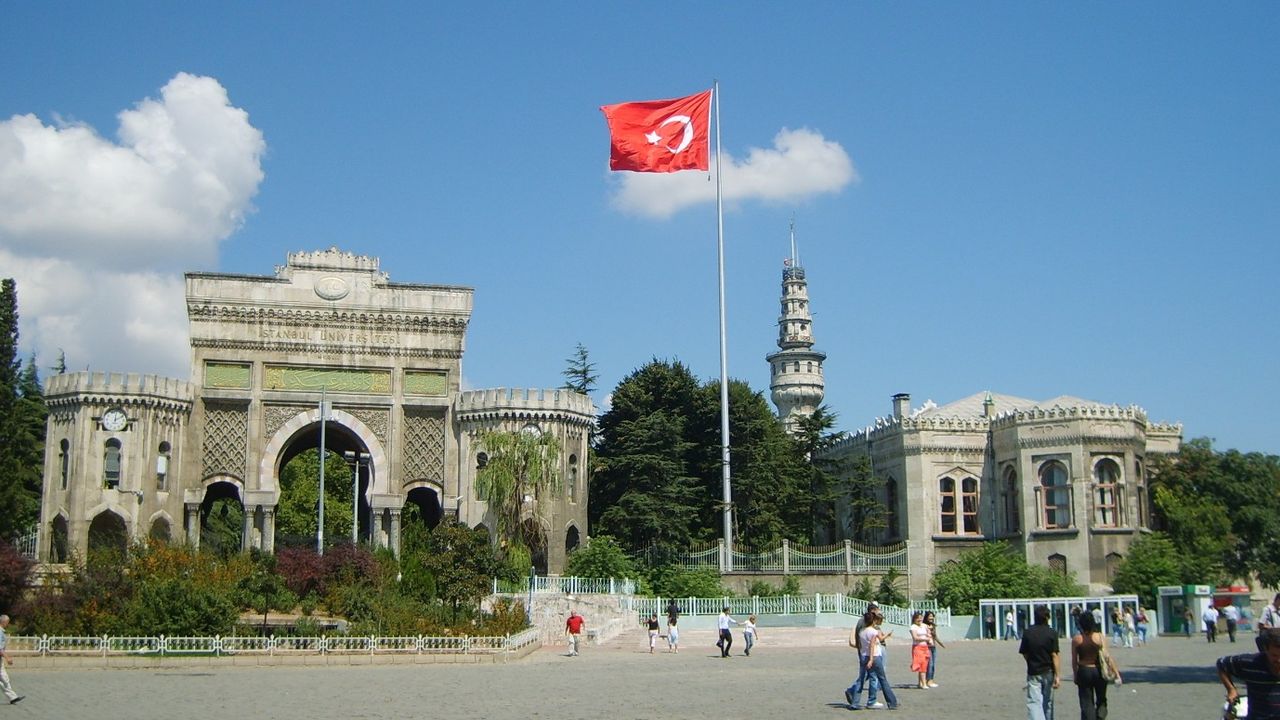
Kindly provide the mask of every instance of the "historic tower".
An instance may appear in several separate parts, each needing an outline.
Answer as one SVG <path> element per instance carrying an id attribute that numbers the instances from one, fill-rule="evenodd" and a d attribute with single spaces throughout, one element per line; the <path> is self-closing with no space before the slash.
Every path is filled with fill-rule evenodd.
<path id="1" fill-rule="evenodd" d="M 766 357 L 771 367 L 771 398 L 788 432 L 795 432 L 799 417 L 812 415 L 825 396 L 822 366 L 826 354 L 813 349 L 812 321 L 804 269 L 800 265 L 796 246 L 793 222 L 790 232 L 791 255 L 784 263 L 782 278 L 781 313 L 778 322 L 778 351 Z"/>

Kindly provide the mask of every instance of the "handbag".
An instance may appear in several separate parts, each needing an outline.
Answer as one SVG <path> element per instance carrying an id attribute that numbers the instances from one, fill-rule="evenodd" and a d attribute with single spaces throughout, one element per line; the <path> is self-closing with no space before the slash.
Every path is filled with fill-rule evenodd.
<path id="1" fill-rule="evenodd" d="M 1098 667 L 1100 675 L 1106 683 L 1111 684 L 1115 682 L 1117 675 L 1115 666 L 1113 661 L 1109 654 L 1104 650 L 1100 648 L 1098 654 Z"/>

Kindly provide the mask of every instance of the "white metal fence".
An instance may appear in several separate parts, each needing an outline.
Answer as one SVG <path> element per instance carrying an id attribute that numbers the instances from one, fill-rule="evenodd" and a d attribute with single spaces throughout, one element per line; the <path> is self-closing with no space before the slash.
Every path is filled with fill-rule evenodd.
<path id="1" fill-rule="evenodd" d="M 738 546 L 727 548 L 722 540 L 716 544 L 675 554 L 669 561 L 686 569 L 716 569 L 722 572 L 801 573 L 810 574 L 843 573 L 847 574 L 883 572 L 892 568 L 904 573 L 909 565 L 906 544 L 878 547 L 862 546 L 847 540 L 839 544 L 824 546 L 802 546 L 783 539 L 777 546 L 753 552 Z"/>
<path id="2" fill-rule="evenodd" d="M 405 636 L 397 637 L 359 636 L 258 637 L 222 636 L 171 637 L 161 636 L 134 637 L 112 636 L 10 636 L 7 652 L 18 655 L 63 656 L 187 656 L 333 654 L 494 654 L 519 650 L 539 640 L 537 629 L 530 628 L 514 635 L 462 637 Z"/>
<path id="3" fill-rule="evenodd" d="M 719 615 L 726 606 L 732 615 L 786 615 L 801 614 L 810 615 L 828 613 L 859 617 L 866 612 L 869 601 L 841 594 L 814 594 L 816 595 L 763 597 L 674 598 L 682 615 Z M 951 608 L 940 608 L 935 601 L 919 601 L 905 607 L 880 604 L 879 609 L 889 624 L 909 625 L 912 614 L 917 611 L 933 611 L 938 626 L 951 626 Z M 655 613 L 665 615 L 670 598 L 637 598 L 631 600 L 639 618 L 643 619 Z"/>
<path id="4" fill-rule="evenodd" d="M 594 578 L 564 577 L 557 575 L 528 577 L 516 582 L 493 579 L 493 594 L 521 595 L 531 591 L 535 594 L 592 594 L 633 595 L 635 591 L 635 581 L 625 578 Z"/>
<path id="5" fill-rule="evenodd" d="M 38 547 L 38 524 L 30 527 L 28 531 L 14 538 L 13 544 L 16 550 L 24 557 L 33 561 L 37 559 Z"/>

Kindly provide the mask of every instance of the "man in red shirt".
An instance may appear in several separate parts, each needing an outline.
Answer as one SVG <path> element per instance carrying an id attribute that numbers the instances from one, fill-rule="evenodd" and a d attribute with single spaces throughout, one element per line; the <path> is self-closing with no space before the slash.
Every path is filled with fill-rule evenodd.
<path id="1" fill-rule="evenodd" d="M 566 633 L 569 638 L 569 656 L 575 656 L 579 654 L 578 645 L 581 632 L 585 624 L 583 617 L 577 614 L 576 611 L 571 610 L 570 615 L 566 622 Z"/>

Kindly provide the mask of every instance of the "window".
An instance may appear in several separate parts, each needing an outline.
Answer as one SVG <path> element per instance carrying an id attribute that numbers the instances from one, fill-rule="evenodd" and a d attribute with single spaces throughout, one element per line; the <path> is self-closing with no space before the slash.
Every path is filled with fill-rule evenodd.
<path id="1" fill-rule="evenodd" d="M 169 442 L 161 442 L 159 446 L 156 464 L 156 468 L 157 490 L 163 491 L 166 490 L 167 480 L 171 450 Z"/>
<path id="2" fill-rule="evenodd" d="M 65 491 L 68 487 L 69 477 L 70 444 L 68 440 L 64 439 L 60 442 L 59 449 L 58 462 L 60 482 L 61 489 Z"/>
<path id="3" fill-rule="evenodd" d="M 1117 463 L 1108 457 L 1096 462 L 1094 469 L 1094 524 L 1098 527 L 1121 527 L 1120 512 L 1121 505 L 1119 500 L 1121 487 L 1120 482 L 1120 469 Z"/>
<path id="4" fill-rule="evenodd" d="M 119 441 L 113 438 L 105 442 L 104 457 L 104 464 L 103 487 L 107 489 L 114 489 L 119 486 L 121 469 L 121 445 Z"/>
<path id="5" fill-rule="evenodd" d="M 1142 458 L 1135 458 L 1135 472 L 1134 477 L 1136 484 L 1138 523 L 1139 527 L 1148 527 L 1147 490 L 1143 473 L 1143 462 Z"/>
<path id="6" fill-rule="evenodd" d="M 1040 469 L 1040 486 L 1038 490 L 1041 497 L 1041 526 L 1046 529 L 1059 529 L 1070 528 L 1072 520 L 1071 505 L 1071 491 L 1068 481 L 1067 469 L 1062 462 L 1054 460 L 1046 463 Z"/>
<path id="7" fill-rule="evenodd" d="M 941 479 L 939 484 L 941 517 L 940 530 L 941 534 L 975 534 L 979 533 L 977 516 L 978 502 L 978 486 L 976 478 L 966 477 L 961 480 L 958 486 L 955 480 L 948 476 Z"/>
<path id="8" fill-rule="evenodd" d="M 577 503 L 578 479 L 578 459 L 575 453 L 569 456 L 568 491 L 569 502 L 573 503 Z"/>
<path id="9" fill-rule="evenodd" d="M 1020 531 L 1020 514 L 1018 494 L 1018 480 L 1016 470 L 1011 466 L 1006 468 L 1003 476 L 1004 484 L 1004 512 L 1005 530 L 1010 533 L 1016 533 Z"/>
<path id="10" fill-rule="evenodd" d="M 896 482 L 891 476 L 886 482 L 886 530 L 889 538 L 898 538 L 900 535 L 898 505 L 898 491 Z"/>
<path id="11" fill-rule="evenodd" d="M 1051 572 L 1066 577 L 1068 572 L 1067 558 L 1063 555 L 1054 553 L 1048 557 L 1048 566 Z"/>
<path id="12" fill-rule="evenodd" d="M 1106 555 L 1105 559 L 1106 567 L 1106 576 L 1109 583 L 1115 580 L 1116 574 L 1123 559 L 1122 555 L 1113 552 Z"/>

